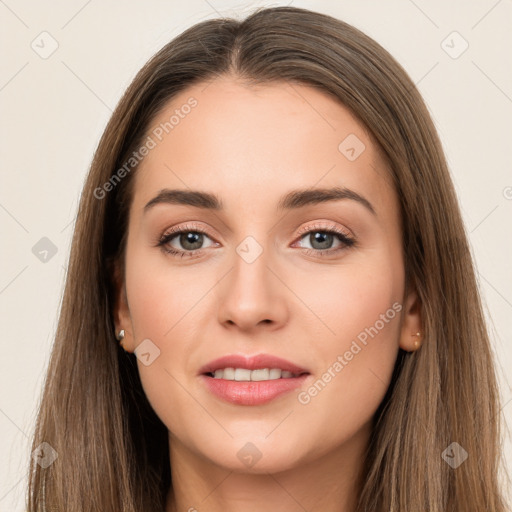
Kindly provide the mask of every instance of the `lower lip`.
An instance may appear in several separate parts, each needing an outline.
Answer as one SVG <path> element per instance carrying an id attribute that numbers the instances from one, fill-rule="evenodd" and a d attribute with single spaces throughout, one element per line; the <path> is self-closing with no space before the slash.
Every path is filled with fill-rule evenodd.
<path id="1" fill-rule="evenodd" d="M 218 379 L 205 375 L 200 376 L 210 391 L 215 395 L 222 399 L 235 404 L 242 405 L 258 405 L 266 403 L 276 398 L 301 386 L 309 374 L 305 374 L 294 378 L 282 378 L 273 380 L 261 381 L 235 381 L 222 379 Z"/>

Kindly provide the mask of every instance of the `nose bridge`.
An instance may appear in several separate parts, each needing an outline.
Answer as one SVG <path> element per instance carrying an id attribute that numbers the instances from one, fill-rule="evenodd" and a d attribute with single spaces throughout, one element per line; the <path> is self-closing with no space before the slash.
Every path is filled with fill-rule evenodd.
<path id="1" fill-rule="evenodd" d="M 235 249 L 235 254 L 233 259 L 234 269 L 234 274 L 233 279 L 236 280 L 236 285 L 245 288 L 256 286 L 261 289 L 257 292 L 268 292 L 269 280 L 267 274 L 270 272 L 268 268 L 271 258 L 266 241 L 261 241 L 262 237 L 258 236 L 259 241 L 253 236 L 249 234 Z"/>
<path id="2" fill-rule="evenodd" d="M 266 323 L 270 321 L 278 324 L 286 319 L 286 309 L 283 294 L 284 288 L 271 270 L 274 260 L 271 250 L 269 250 L 265 232 L 260 229 L 259 234 L 246 236 L 234 249 L 231 261 L 231 270 L 225 280 L 219 299 L 219 320 L 223 323 L 227 322 L 234 323 L 243 328 L 251 328 L 260 323 Z"/>

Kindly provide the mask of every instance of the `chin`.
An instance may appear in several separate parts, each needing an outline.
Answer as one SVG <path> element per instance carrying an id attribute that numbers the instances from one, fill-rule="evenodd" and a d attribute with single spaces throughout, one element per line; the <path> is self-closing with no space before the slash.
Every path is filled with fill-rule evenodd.
<path id="1" fill-rule="evenodd" d="M 211 447 L 216 445 L 214 443 L 210 444 L 207 449 L 207 453 L 203 451 L 203 456 L 207 457 L 213 464 L 222 468 L 236 473 L 257 474 L 276 473 L 292 469 L 301 463 L 301 459 L 296 452 L 297 443 L 293 442 L 291 447 L 285 446 L 281 444 L 277 447 L 275 442 L 277 439 L 272 442 L 261 440 L 249 441 L 247 437 L 242 440 L 230 440 L 227 446 L 223 445 L 217 444 L 219 451 L 211 452 Z"/>

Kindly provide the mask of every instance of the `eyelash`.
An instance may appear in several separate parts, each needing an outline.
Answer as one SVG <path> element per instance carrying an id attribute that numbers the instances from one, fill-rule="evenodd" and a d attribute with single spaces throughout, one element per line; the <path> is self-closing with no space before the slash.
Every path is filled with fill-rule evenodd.
<path id="1" fill-rule="evenodd" d="M 314 225 L 300 230 L 298 234 L 300 240 L 307 234 L 318 232 L 335 235 L 342 243 L 342 246 L 334 249 L 326 249 L 320 250 L 316 249 L 302 248 L 305 253 L 309 255 L 319 256 L 323 257 L 327 254 L 334 254 L 356 245 L 356 240 L 340 230 L 336 225 Z M 199 249 L 192 251 L 187 251 L 177 250 L 166 246 L 168 243 L 179 235 L 185 233 L 199 233 L 207 236 L 211 238 L 208 233 L 197 226 L 191 225 L 185 225 L 178 228 L 171 228 L 157 240 L 156 246 L 161 248 L 164 252 L 175 257 L 194 257 L 204 249 Z"/>

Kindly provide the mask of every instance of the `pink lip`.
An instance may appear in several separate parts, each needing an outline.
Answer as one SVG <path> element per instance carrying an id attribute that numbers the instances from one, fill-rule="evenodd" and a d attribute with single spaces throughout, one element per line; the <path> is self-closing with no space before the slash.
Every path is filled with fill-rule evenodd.
<path id="1" fill-rule="evenodd" d="M 200 377 L 210 391 L 220 398 L 229 402 L 240 405 L 258 405 L 266 403 L 302 385 L 305 379 L 310 375 L 308 371 L 284 359 L 266 354 L 259 354 L 251 357 L 235 354 L 216 359 L 205 365 L 199 371 Z M 222 379 L 216 379 L 209 375 L 214 373 L 218 369 L 224 368 L 243 368 L 251 370 L 266 368 L 278 368 L 300 376 L 297 377 L 262 381 L 234 381 Z"/>
<path id="2" fill-rule="evenodd" d="M 304 374 L 295 378 L 283 378 L 265 381 L 233 381 L 222 379 L 216 379 L 207 375 L 200 375 L 201 380 L 205 383 L 210 392 L 222 399 L 237 405 L 258 405 L 266 403 L 302 385 L 304 380 L 308 378 L 311 374 Z"/>
<path id="3" fill-rule="evenodd" d="M 216 369 L 230 368 L 243 368 L 251 370 L 266 368 L 278 368 L 282 370 L 289 371 L 295 374 L 309 373 L 308 371 L 288 361 L 278 357 L 267 354 L 260 354 L 253 356 L 247 356 L 236 354 L 231 354 L 214 360 L 205 365 L 199 370 L 199 374 L 213 373 Z"/>

